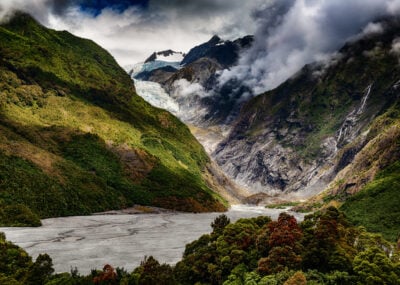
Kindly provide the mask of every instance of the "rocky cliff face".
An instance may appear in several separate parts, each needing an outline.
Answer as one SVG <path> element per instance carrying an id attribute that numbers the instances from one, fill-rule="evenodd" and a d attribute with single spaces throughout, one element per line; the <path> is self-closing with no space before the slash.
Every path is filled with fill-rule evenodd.
<path id="1" fill-rule="evenodd" d="M 270 194 L 280 194 L 295 193 L 301 197 L 313 195 L 323 190 L 335 177 L 338 172 L 352 162 L 356 155 L 372 138 L 368 135 L 371 125 L 378 116 L 384 113 L 398 101 L 397 87 L 400 76 L 398 63 L 399 55 L 397 46 L 400 26 L 398 20 L 383 23 L 385 32 L 377 34 L 372 34 L 346 45 L 328 66 L 321 64 L 306 65 L 300 72 L 276 89 L 256 97 L 246 103 L 231 133 L 217 148 L 213 155 L 227 174 L 241 184 L 255 192 L 264 192 Z"/>

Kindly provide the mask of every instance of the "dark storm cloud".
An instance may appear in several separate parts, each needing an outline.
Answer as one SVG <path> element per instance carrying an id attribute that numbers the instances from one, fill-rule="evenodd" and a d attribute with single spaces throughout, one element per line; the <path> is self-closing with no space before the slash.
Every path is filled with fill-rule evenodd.
<path id="1" fill-rule="evenodd" d="M 71 6 L 76 5 L 78 1 L 74 0 L 47 0 L 45 3 L 45 5 L 49 7 L 51 11 L 57 15 L 63 15 Z"/>
<path id="2" fill-rule="evenodd" d="M 153 52 L 158 50 L 173 49 L 186 52 L 194 46 L 210 39 L 212 35 L 217 34 L 225 39 L 233 39 L 247 34 L 254 33 L 256 26 L 252 14 L 272 0 L 254 0 L 250 1 L 236 0 L 187 0 L 183 1 L 175 0 L 103 0 L 0 0 L 0 19 L 6 14 L 13 10 L 21 10 L 31 14 L 44 25 L 60 30 L 67 30 L 79 36 L 92 39 L 113 53 L 118 62 L 123 65 L 131 64 L 145 59 Z"/>
<path id="3" fill-rule="evenodd" d="M 319 60 L 328 60 L 331 55 L 347 41 L 362 31 L 375 20 L 383 16 L 398 14 L 400 10 L 400 0 L 310 0 L 280 1 L 276 0 L 274 5 L 258 11 L 254 16 L 259 25 L 253 46 L 248 52 L 243 55 L 238 66 L 228 71 L 223 72 L 221 76 L 221 83 L 236 78 L 254 89 L 255 93 L 259 93 L 275 87 L 292 75 L 307 63 Z"/>
<path id="4" fill-rule="evenodd" d="M 249 34 L 255 34 L 256 38 L 254 45 L 240 60 L 239 66 L 223 73 L 220 79 L 227 80 L 234 77 L 244 82 L 258 92 L 274 87 L 292 75 L 306 63 L 326 58 L 347 40 L 362 30 L 377 17 L 400 12 L 400 0 L 253 0 L 249 1 L 237 0 L 121 0 L 0 0 L 0 18 L 9 11 L 17 9 L 29 12 L 45 25 L 60 30 L 68 30 L 76 35 L 92 39 L 110 51 L 121 65 L 130 64 L 146 59 L 153 51 L 171 49 L 186 52 L 192 47 L 208 40 L 215 33 L 226 39 L 232 39 Z"/>
<path id="5" fill-rule="evenodd" d="M 129 1 L 132 5 L 125 9 L 116 9 L 111 4 L 100 12 L 89 15 L 84 15 L 91 6 L 86 3 L 84 10 L 82 4 L 78 5 L 79 9 L 71 10 L 71 6 L 65 5 L 65 16 L 58 18 L 53 27 L 60 29 L 67 29 L 81 36 L 88 37 L 94 39 L 113 53 L 121 64 L 131 64 L 145 59 L 153 52 L 158 50 L 171 49 L 186 52 L 194 46 L 210 39 L 212 35 L 217 34 L 226 39 L 232 39 L 255 32 L 255 23 L 251 14 L 270 0 L 257 0 L 249 1 L 235 0 L 171 1 L 151 0 L 149 1 Z M 131 49 L 132 53 L 118 51 Z M 130 61 L 128 54 L 133 54 Z"/>
<path id="6" fill-rule="evenodd" d="M 225 11 L 236 5 L 237 1 L 212 0 L 193 0 L 189 1 L 185 0 L 171 0 L 167 1 L 159 0 L 149 0 L 149 7 L 156 9 L 177 10 L 184 15 L 201 14 L 210 14 L 217 13 L 221 11 Z"/>

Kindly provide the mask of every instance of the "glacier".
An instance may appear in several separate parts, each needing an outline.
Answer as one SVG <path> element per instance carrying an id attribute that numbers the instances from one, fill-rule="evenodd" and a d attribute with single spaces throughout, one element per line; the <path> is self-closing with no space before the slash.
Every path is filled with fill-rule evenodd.
<path id="1" fill-rule="evenodd" d="M 172 62 L 155 60 L 150 62 L 144 63 L 145 62 L 134 64 L 136 65 L 130 66 L 131 70 L 129 71 L 129 75 L 133 78 L 134 78 L 139 74 L 145 72 L 150 72 L 156 69 L 162 68 L 163 67 L 170 66 L 176 69 L 181 69 L 180 62 Z"/>
<path id="2" fill-rule="evenodd" d="M 180 109 L 178 103 L 166 93 L 166 92 L 161 86 L 161 85 L 155 82 L 137 80 L 133 78 L 136 89 L 137 94 L 143 98 L 147 102 L 156 107 L 164 109 L 179 117 L 179 111 Z"/>

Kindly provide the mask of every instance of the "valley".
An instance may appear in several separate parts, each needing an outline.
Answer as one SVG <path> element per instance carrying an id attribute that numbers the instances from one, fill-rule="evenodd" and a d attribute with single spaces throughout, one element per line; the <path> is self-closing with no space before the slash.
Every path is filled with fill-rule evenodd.
<path id="1" fill-rule="evenodd" d="M 338 2 L 292 0 L 286 1 L 212 1 L 200 4 L 196 1 L 80 1 L 30 0 L 0 3 L 0 285 L 112 285 L 189 285 L 400 284 L 400 4 L 398 0 Z"/>
<path id="2" fill-rule="evenodd" d="M 191 128 L 192 132 L 225 175 L 246 192 L 242 200 L 265 204 L 272 203 L 310 200 L 303 205 L 295 208 L 311 211 L 322 209 L 331 205 L 339 207 L 355 194 L 374 182 L 381 172 L 394 167 L 399 158 L 398 137 L 397 132 L 399 124 L 398 109 L 399 100 L 398 85 L 399 75 L 398 56 L 393 47 L 398 37 L 399 23 L 397 18 L 383 20 L 378 24 L 383 27 L 381 32 L 372 32 L 348 42 L 333 56 L 327 60 L 308 64 L 276 88 L 256 96 L 250 92 L 248 87 L 234 79 L 223 81 L 224 74 L 235 68 L 240 54 L 252 49 L 253 37 L 244 37 L 231 42 L 222 40 L 217 36 L 189 51 L 180 64 L 172 61 L 175 71 L 164 69 L 169 64 L 168 57 L 154 63 L 152 70 L 146 69 L 147 74 L 152 74 L 146 80 L 159 85 L 180 110 L 174 113 Z M 368 209 L 364 208 L 357 218 L 352 214 L 349 219 L 362 225 L 368 218 Z M 391 238 L 395 238 L 397 227 L 389 224 Z M 390 147 L 385 149 L 377 141 L 386 141 Z M 395 217 L 399 215 L 399 207 L 393 207 Z M 397 195 L 390 195 L 393 200 L 398 202 Z M 160 107 L 169 105 L 158 101 Z M 139 88 L 138 93 L 148 93 Z M 345 206 L 346 211 L 352 211 Z"/>

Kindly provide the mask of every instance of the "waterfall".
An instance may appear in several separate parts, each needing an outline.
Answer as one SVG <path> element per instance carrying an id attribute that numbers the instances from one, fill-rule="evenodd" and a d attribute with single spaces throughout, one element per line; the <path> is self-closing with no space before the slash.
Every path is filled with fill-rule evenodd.
<path id="1" fill-rule="evenodd" d="M 343 123 L 338 132 L 337 139 L 336 138 L 337 145 L 338 145 L 345 141 L 348 136 L 351 141 L 353 135 L 355 134 L 351 134 L 351 132 L 354 127 L 359 120 L 361 115 L 364 113 L 367 101 L 370 95 L 373 84 L 369 84 L 365 89 L 364 94 L 359 107 L 352 110 L 346 117 Z"/>
<path id="2" fill-rule="evenodd" d="M 356 115 L 361 115 L 363 112 L 365 108 L 366 103 L 371 91 L 372 85 L 371 83 L 365 90 L 364 96 L 363 96 L 361 105 L 357 111 Z"/>

